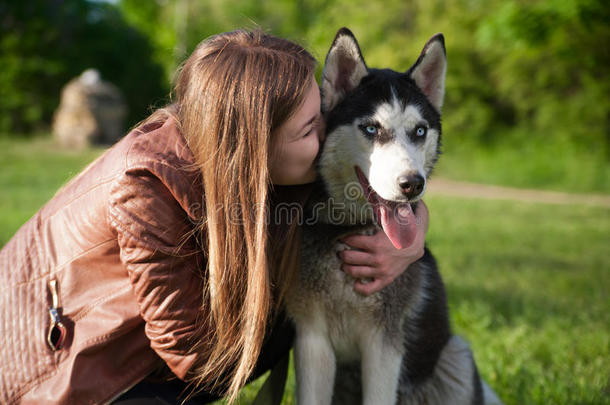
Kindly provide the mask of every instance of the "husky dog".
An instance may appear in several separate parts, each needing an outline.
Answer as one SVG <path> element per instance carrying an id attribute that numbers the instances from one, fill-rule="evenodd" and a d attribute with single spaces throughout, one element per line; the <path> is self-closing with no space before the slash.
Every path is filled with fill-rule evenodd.
<path id="1" fill-rule="evenodd" d="M 446 65 L 444 39 L 441 33 L 432 37 L 413 66 L 405 73 L 367 68 L 355 37 L 344 27 L 337 34 L 325 61 L 322 88 L 322 107 L 327 123 L 327 138 L 320 158 L 319 169 L 327 203 L 310 206 L 314 221 L 308 221 L 303 228 L 301 269 L 296 284 L 288 294 L 287 311 L 296 323 L 295 356 L 298 405 L 357 404 L 484 404 L 483 388 L 469 346 L 450 331 L 445 292 L 434 258 L 427 249 L 423 258 L 409 266 L 395 281 L 376 294 L 364 298 L 353 290 L 354 279 L 341 271 L 337 252 L 348 247 L 340 242 L 341 237 L 353 232 L 370 233 L 381 227 L 397 249 L 409 246 L 413 241 L 415 218 L 412 207 L 423 196 L 427 178 L 438 158 L 441 132 L 440 111 L 443 100 Z"/>

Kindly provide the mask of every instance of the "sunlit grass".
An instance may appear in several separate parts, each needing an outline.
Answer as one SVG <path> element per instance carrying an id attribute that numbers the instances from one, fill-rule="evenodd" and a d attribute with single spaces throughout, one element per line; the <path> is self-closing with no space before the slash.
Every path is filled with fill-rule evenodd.
<path id="1" fill-rule="evenodd" d="M 0 246 L 4 245 L 17 230 L 25 222 L 47 201 L 54 195 L 58 188 L 75 175 L 103 151 L 103 148 L 90 148 L 83 151 L 71 151 L 61 148 L 48 136 L 38 136 L 31 138 L 14 138 L 0 137 Z"/>
<path id="2" fill-rule="evenodd" d="M 498 134 L 495 141 L 486 146 L 478 145 L 473 142 L 455 139 L 449 134 L 444 135 L 444 152 L 436 171 L 437 175 L 455 180 L 529 188 L 552 190 L 574 193 L 610 193 L 610 156 L 604 145 L 594 146 L 575 143 L 571 141 L 551 140 L 541 136 L 515 135 L 500 139 L 503 135 Z"/>
<path id="3" fill-rule="evenodd" d="M 432 219 L 428 241 L 438 260 L 448 290 L 452 319 L 455 331 L 470 340 L 483 376 L 497 391 L 507 404 L 591 404 L 610 403 L 610 302 L 608 296 L 610 285 L 608 249 L 610 245 L 610 209 L 579 206 L 553 206 L 538 204 L 441 198 L 428 198 Z"/>

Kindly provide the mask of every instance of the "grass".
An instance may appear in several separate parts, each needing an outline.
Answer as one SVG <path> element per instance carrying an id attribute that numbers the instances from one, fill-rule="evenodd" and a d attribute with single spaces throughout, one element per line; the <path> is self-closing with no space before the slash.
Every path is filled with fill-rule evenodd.
<path id="1" fill-rule="evenodd" d="M 49 136 L 37 136 L 30 138 L 14 138 L 0 137 L 0 212 L 4 213 L 0 215 L 0 246 L 4 245 L 17 230 L 25 222 L 47 201 L 52 197 L 59 188 L 102 152 L 102 148 L 91 148 L 80 152 L 70 151 L 60 148 Z"/>
<path id="2" fill-rule="evenodd" d="M 507 404 L 610 404 L 610 262 L 608 251 L 610 244 L 610 209 L 587 206 L 565 206 L 454 198 L 435 196 L 426 199 L 432 218 L 427 243 L 436 256 L 447 287 L 453 328 L 470 342 L 483 377 Z M 0 246 L 66 181 L 100 153 L 101 149 L 89 150 L 82 153 L 62 152 L 46 137 L 29 140 L 0 140 Z M 264 377 L 242 391 L 242 403 L 248 403 L 254 396 Z M 293 404 L 294 379 L 291 371 L 285 398 L 285 404 Z"/>
<path id="3" fill-rule="evenodd" d="M 593 146 L 585 143 L 578 144 L 568 140 L 555 140 L 551 142 L 540 136 L 513 135 L 507 134 L 506 139 L 498 139 L 486 146 L 475 145 L 472 141 L 453 139 L 449 133 L 444 139 L 443 155 L 436 170 L 437 175 L 450 179 L 525 188 L 542 189 L 576 193 L 610 193 L 610 153 L 604 145 Z"/>
<path id="4" fill-rule="evenodd" d="M 610 280 L 608 250 L 610 243 L 610 209 L 573 206 L 553 206 L 521 203 L 441 198 L 428 199 L 432 220 L 428 241 L 437 258 L 448 290 L 452 320 L 455 331 L 470 340 L 483 376 L 507 404 L 591 404 L 610 403 L 610 312 L 609 296 Z"/>

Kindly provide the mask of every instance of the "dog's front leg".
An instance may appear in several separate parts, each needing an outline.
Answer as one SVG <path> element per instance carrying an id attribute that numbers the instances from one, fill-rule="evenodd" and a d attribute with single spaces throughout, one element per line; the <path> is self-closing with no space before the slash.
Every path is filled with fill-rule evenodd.
<path id="1" fill-rule="evenodd" d="M 398 385 L 402 360 L 402 353 L 389 343 L 385 337 L 383 331 L 378 329 L 373 329 L 368 331 L 363 335 L 361 340 L 362 362 L 362 371 L 363 405 L 394 405 L 396 402 Z"/>
<path id="2" fill-rule="evenodd" d="M 317 322 L 297 323 L 294 353 L 295 359 L 295 370 L 297 386 L 297 404 L 302 405 L 330 405 L 332 399 L 336 366 L 335 354 L 330 342 L 323 322 Z"/>

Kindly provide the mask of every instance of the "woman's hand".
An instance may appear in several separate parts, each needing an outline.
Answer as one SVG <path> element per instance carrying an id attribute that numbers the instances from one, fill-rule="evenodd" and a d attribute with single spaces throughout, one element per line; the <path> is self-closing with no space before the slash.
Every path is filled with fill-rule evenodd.
<path id="1" fill-rule="evenodd" d="M 374 235 L 369 236 L 363 235 L 353 235 L 343 238 L 343 242 L 355 250 L 345 250 L 338 253 L 339 257 L 343 263 L 340 269 L 355 278 L 354 290 L 364 295 L 369 295 L 379 291 L 389 284 L 397 277 L 405 271 L 408 266 L 422 257 L 424 253 L 424 243 L 429 221 L 429 216 L 427 208 L 421 199 L 416 207 L 416 236 L 411 246 L 404 249 L 396 249 L 384 232 L 377 231 Z"/>

